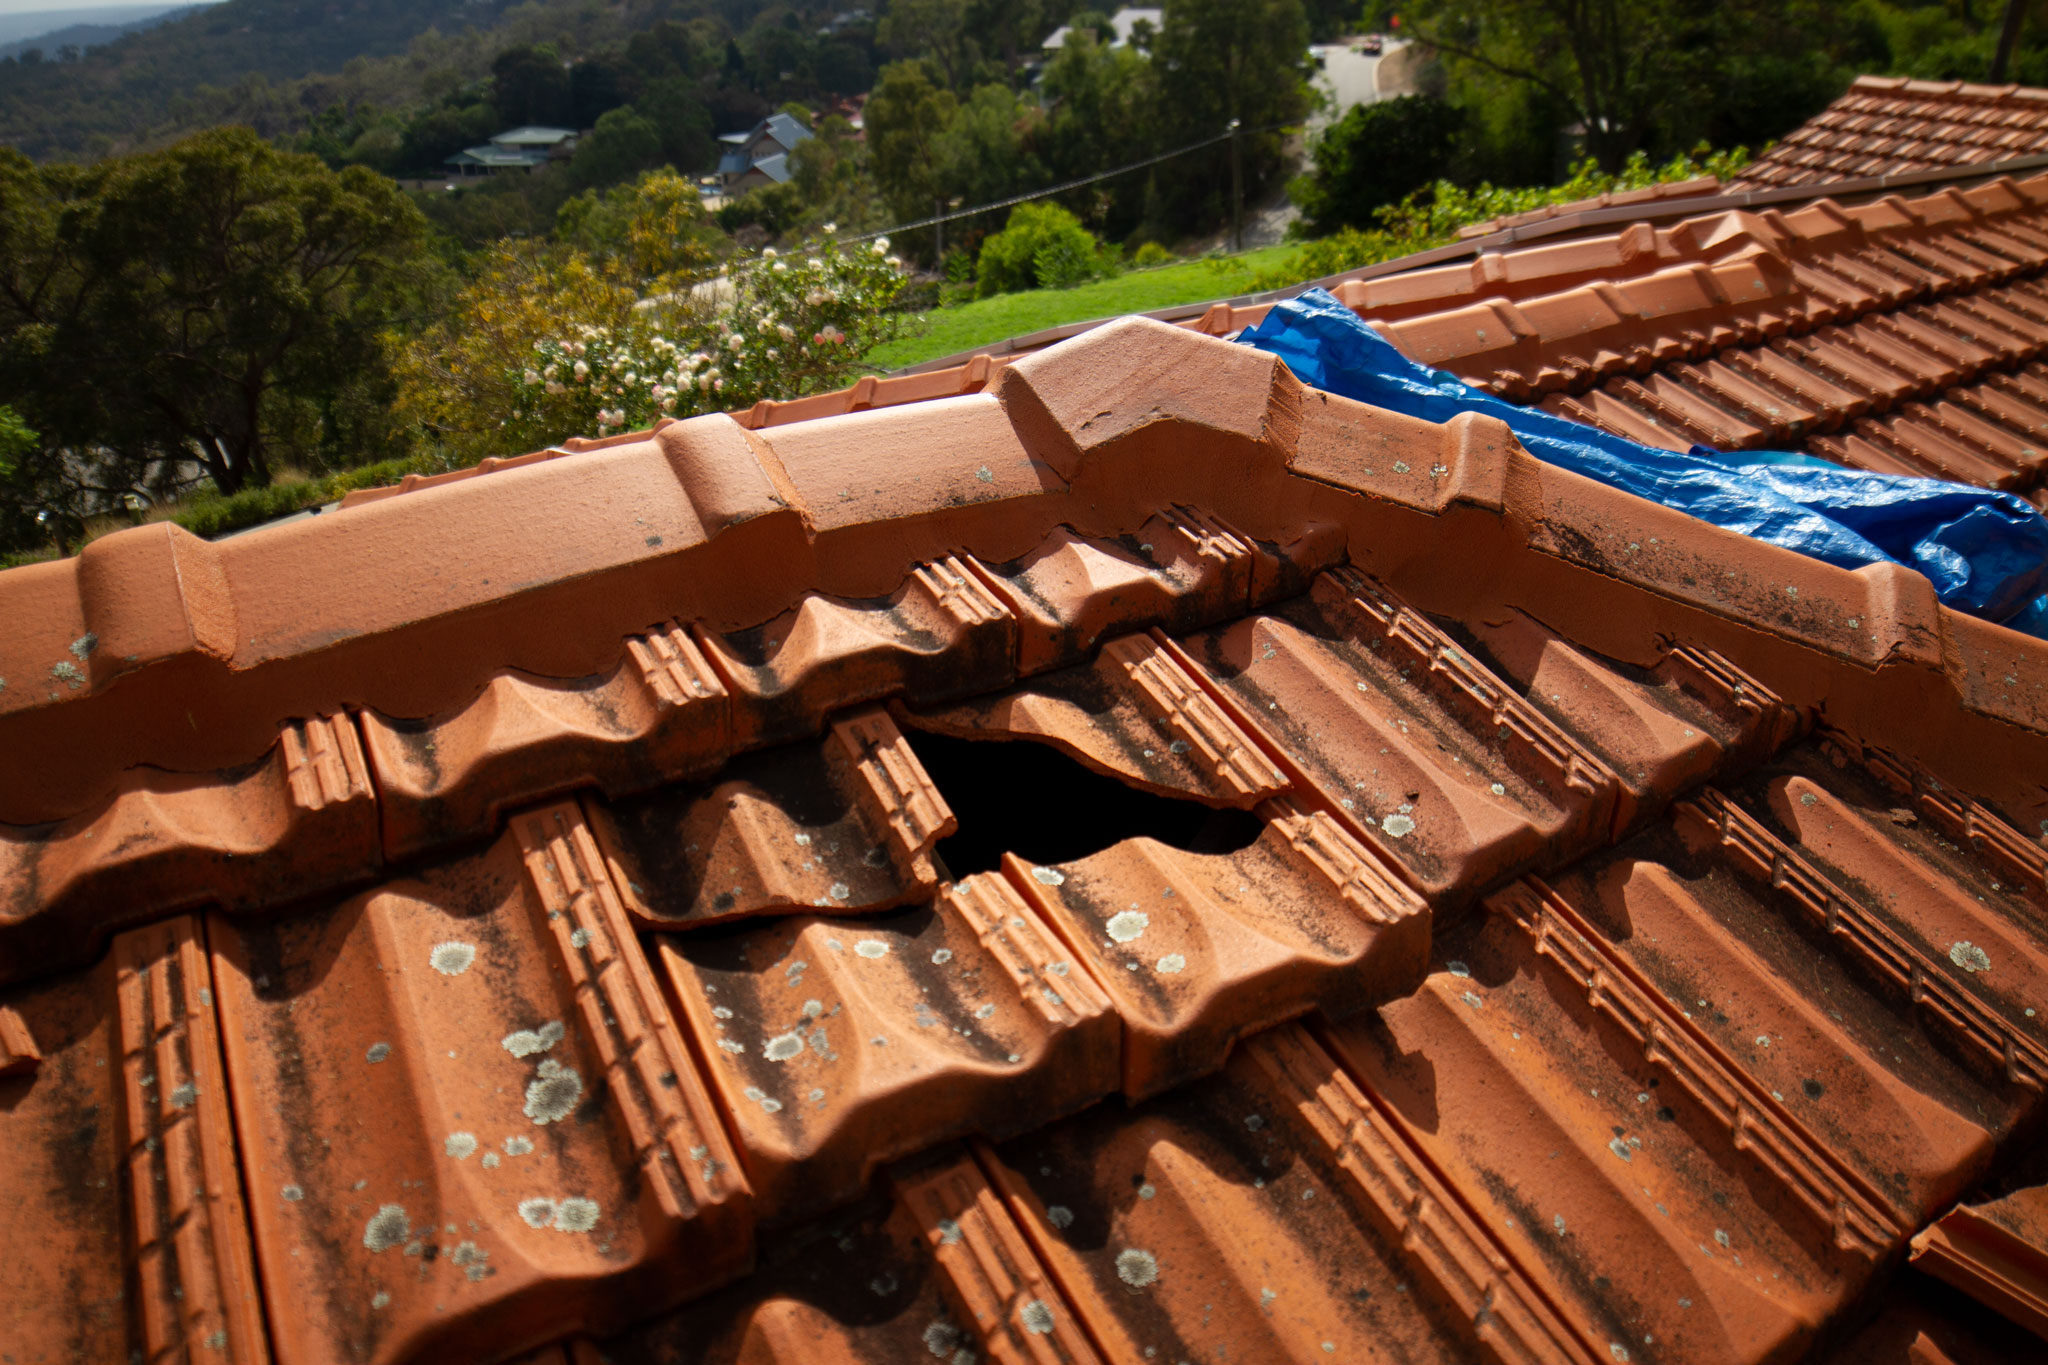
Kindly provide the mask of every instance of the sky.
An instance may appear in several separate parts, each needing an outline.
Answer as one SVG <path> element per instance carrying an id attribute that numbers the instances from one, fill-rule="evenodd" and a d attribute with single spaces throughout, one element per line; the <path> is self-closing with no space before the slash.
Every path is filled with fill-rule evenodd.
<path id="1" fill-rule="evenodd" d="M 167 9 L 176 7 L 183 0 L 170 0 L 166 3 L 152 3 L 148 0 L 135 0 L 131 3 L 125 3 L 121 0 L 0 0 L 0 15 L 113 8 L 132 9 Z M 89 18 L 72 22 L 90 22 Z"/>

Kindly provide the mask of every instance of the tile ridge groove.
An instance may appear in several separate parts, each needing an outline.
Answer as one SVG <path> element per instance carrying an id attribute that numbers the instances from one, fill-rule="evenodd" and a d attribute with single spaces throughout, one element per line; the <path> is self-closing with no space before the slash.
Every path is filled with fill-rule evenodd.
<path id="1" fill-rule="evenodd" d="M 150 1360 L 178 1359 L 202 1345 L 238 1361 L 268 1359 L 268 1341 L 255 1300 L 256 1280 L 215 1021 L 210 969 L 195 917 L 185 915 L 116 937 L 114 949 L 120 1100 L 127 1134 L 123 1147 L 132 1264 L 139 1279 L 142 1334 Z"/>
<path id="2" fill-rule="evenodd" d="M 1046 1265 L 971 1152 L 963 1152 L 946 1163 L 892 1179 L 896 1198 L 916 1230 L 992 1360 L 1007 1365 L 1035 1362 L 1092 1362 L 1098 1359 L 1095 1333 L 1062 1291 L 1056 1274 Z"/>
<path id="3" fill-rule="evenodd" d="M 1868 746 L 1834 727 L 1824 727 L 1818 737 L 1824 753 L 1837 763 L 1857 763 L 1896 794 L 1913 800 L 1920 811 L 1941 826 L 1953 839 L 2002 867 L 2038 902 L 2048 901 L 2048 850 L 2025 836 L 1979 802 L 1961 793 L 1949 793 L 1926 769 L 1873 746 Z"/>
<path id="4" fill-rule="evenodd" d="M 1240 1044 L 1247 1061 L 1299 1096 L 1295 1104 L 1303 1122 L 1324 1142 L 1357 1191 L 1351 1201 L 1377 1222 L 1385 1236 L 1410 1255 L 1468 1327 L 1476 1343 L 1501 1365 L 1546 1365 L 1560 1356 L 1586 1363 L 1602 1359 L 1600 1349 L 1581 1321 L 1542 1287 L 1509 1247 L 1494 1236 L 1485 1219 L 1407 1131 L 1405 1124 L 1329 1044 L 1320 1019 L 1280 1025 Z"/>
<path id="5" fill-rule="evenodd" d="M 1832 936 L 1841 934 L 1869 969 L 1971 1047 L 2002 1065 L 2007 1080 L 2037 1095 L 2048 1089 L 2048 1049 L 2012 1028 L 1973 995 L 1958 987 L 1939 964 L 1904 939 L 1716 788 L 1709 786 L 1674 804 L 1674 815 L 1682 829 L 1688 820 L 1714 837 L 1716 854 L 1750 876 L 1765 881 L 1773 891 L 1795 903 Z"/>
<path id="6" fill-rule="evenodd" d="M 632 1164 L 644 1174 L 661 1209 L 678 1222 L 702 1216 L 724 1204 L 745 1227 L 750 1192 L 746 1175 L 681 1034 L 646 963 L 580 805 L 562 803 L 520 816 L 513 823 L 527 875 L 546 914 L 541 930 L 556 949 L 584 1025 L 606 1067 L 606 1094 L 620 1115 L 632 1143 Z"/>
<path id="7" fill-rule="evenodd" d="M 1180 743 L 1191 747 L 1229 789 L 1242 797 L 1265 791 L 1286 779 L 1265 748 L 1224 710 L 1191 671 L 1152 634 L 1141 633 L 1117 637 L 1105 643 L 1100 652 L 1122 670 L 1130 682 L 1132 695 L 1159 716 Z"/>
<path id="8" fill-rule="evenodd" d="M 1574 980 L 1595 1012 L 1605 1012 L 1638 1042 L 1646 1060 L 1662 1068 L 1726 1127 L 1736 1150 L 1748 1150 L 1782 1186 L 1830 1229 L 1836 1248 L 1876 1261 L 1911 1231 L 1911 1219 L 1822 1142 L 1704 1032 L 1613 949 L 1561 896 L 1539 878 L 1528 876 L 1488 898 L 1484 908 L 1513 921 L 1529 939 L 1537 957 L 1548 957 Z"/>

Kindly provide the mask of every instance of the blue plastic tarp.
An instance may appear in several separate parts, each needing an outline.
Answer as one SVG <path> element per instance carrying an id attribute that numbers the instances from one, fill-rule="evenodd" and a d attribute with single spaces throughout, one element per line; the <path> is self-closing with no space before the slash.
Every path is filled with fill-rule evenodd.
<path id="1" fill-rule="evenodd" d="M 1784 452 L 1722 453 L 1700 445 L 1685 453 L 1643 445 L 1546 412 L 1505 402 L 1404 356 L 1328 292 L 1318 289 L 1279 304 L 1240 341 L 1278 356 L 1302 382 L 1342 396 L 1441 424 L 1461 412 L 1476 412 L 1505 421 L 1532 456 L 1731 530 L 1846 568 L 1893 561 L 1924 573 L 1948 607 L 2048 639 L 2048 519 L 2018 496 L 1951 482 L 1855 471 L 1806 455 Z"/>

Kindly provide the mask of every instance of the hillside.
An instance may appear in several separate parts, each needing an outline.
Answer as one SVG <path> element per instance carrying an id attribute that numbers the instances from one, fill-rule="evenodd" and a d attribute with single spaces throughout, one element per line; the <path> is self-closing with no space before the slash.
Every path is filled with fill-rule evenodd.
<path id="1" fill-rule="evenodd" d="M 208 92 L 290 81 L 317 72 L 339 72 L 355 57 L 376 58 L 405 51 L 415 37 L 435 27 L 450 32 L 493 26 L 509 7 L 506 0 L 225 0 L 126 36 L 71 62 L 0 60 L 0 141 L 39 159 L 102 155 L 142 144 Z"/>
<path id="2" fill-rule="evenodd" d="M 79 41 L 62 35 L 60 31 L 70 29 L 104 29 L 113 31 L 104 36 L 90 39 L 93 43 L 105 42 L 136 23 L 170 16 L 190 3 L 208 3 L 212 0 L 189 0 L 185 3 L 163 3 L 133 4 L 19 12 L 0 14 L 0 56 L 14 55 L 25 46 L 42 46 L 51 51 L 66 43 Z"/>
<path id="3" fill-rule="evenodd" d="M 178 18 L 177 9 L 168 8 L 151 12 L 148 7 L 131 7 L 140 12 L 139 17 L 109 22 L 61 22 L 53 28 L 37 27 L 30 36 L 0 44 L 0 58 L 18 57 L 32 53 L 53 60 L 111 43 L 129 34 L 141 32 Z M 121 13 L 124 7 L 106 11 L 87 11 L 83 13 Z"/>

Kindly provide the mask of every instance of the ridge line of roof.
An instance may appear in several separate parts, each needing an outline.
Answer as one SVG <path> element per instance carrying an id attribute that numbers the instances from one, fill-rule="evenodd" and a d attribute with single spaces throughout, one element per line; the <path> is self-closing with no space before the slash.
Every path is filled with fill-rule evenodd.
<path id="1" fill-rule="evenodd" d="M 1942 608 L 1924 576 L 1896 566 L 1850 572 L 1743 537 L 1530 459 L 1501 424 L 1469 415 L 1438 427 L 1304 388 L 1270 356 L 1138 319 L 1003 369 L 992 393 L 747 433 L 729 418 L 696 419 L 574 461 L 554 461 L 218 544 L 160 525 L 114 533 L 77 558 L 0 573 L 0 666 L 21 681 L 0 695 L 0 746 L 20 760 L 0 775 L 0 811 L 20 823 L 78 810 L 136 765 L 200 772 L 256 759 L 288 719 L 363 707 L 402 717 L 441 714 L 505 669 L 555 678 L 583 678 L 616 666 L 630 637 L 680 619 L 717 633 L 750 628 L 821 596 L 860 598 L 891 594 L 918 565 L 961 554 L 1003 563 L 1034 551 L 1057 526 L 1095 537 L 1130 533 L 1167 502 L 1194 502 L 1258 539 L 1290 540 L 1312 522 L 1359 520 L 1351 498 L 1380 509 L 1352 539 L 1351 561 L 1379 574 L 1422 552 L 1402 537 L 1459 534 L 1476 553 L 1511 554 L 1518 576 L 1554 579 L 1573 634 L 1613 658 L 1651 653 L 1643 612 L 1602 615 L 1616 592 L 1651 595 L 1689 642 L 1774 658 L 1809 679 L 1823 657 L 1856 664 L 1874 697 L 1943 695 L 1973 720 L 2000 721 L 2002 763 L 1970 781 L 1995 798 L 2015 781 L 2011 754 L 2036 749 L 2048 765 L 2048 695 L 2000 678 L 2048 678 L 2048 645 Z M 1401 459 L 1361 465 L 1360 429 Z M 1837 696 L 1845 716 L 1878 703 Z"/>
<path id="2" fill-rule="evenodd" d="M 1403 274 L 1503 248 L 1524 245 L 1605 226 L 1668 221 L 1831 198 L 1884 194 L 1912 188 L 1973 179 L 1991 180 L 2048 167 L 2048 153 L 2001 161 L 1840 181 L 1784 186 L 1586 210 L 1513 227 L 1275 290 L 1231 296 L 1123 316 L 1139 316 L 1170 323 L 1200 316 L 1216 306 L 1253 307 L 1297 297 L 1309 290 Z M 982 354 L 998 358 L 1073 337 L 1117 319 L 1106 317 L 1041 329 L 891 371 L 892 376 L 906 376 L 954 367 Z"/>

